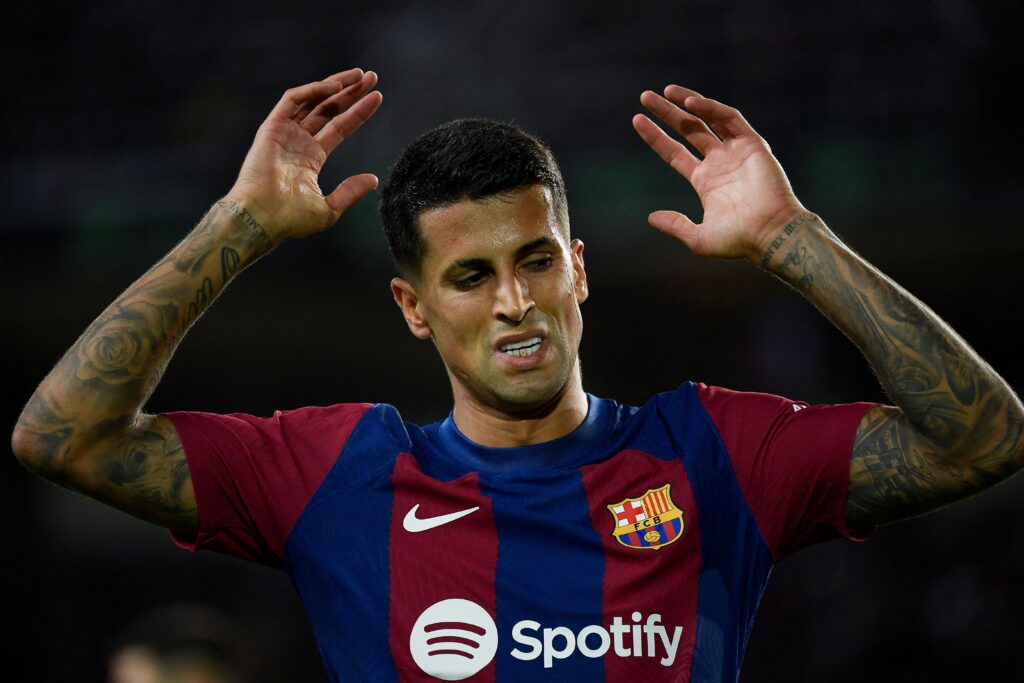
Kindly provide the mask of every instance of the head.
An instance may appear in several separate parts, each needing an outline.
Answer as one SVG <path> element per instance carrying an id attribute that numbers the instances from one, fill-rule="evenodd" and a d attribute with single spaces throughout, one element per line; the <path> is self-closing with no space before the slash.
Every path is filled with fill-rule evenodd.
<path id="1" fill-rule="evenodd" d="M 465 200 L 479 200 L 540 183 L 551 190 L 567 237 L 569 226 L 566 193 L 562 177 L 550 149 L 535 137 L 513 125 L 482 119 L 459 119 L 439 126 L 421 136 L 405 148 L 391 170 L 383 187 L 379 209 L 387 240 L 398 272 L 409 281 L 418 277 L 426 247 L 417 219 L 423 212 Z"/>
<path id="2" fill-rule="evenodd" d="M 581 241 L 571 239 L 564 183 L 550 150 L 534 137 L 513 126 L 479 119 L 463 119 L 442 125 L 420 137 L 402 152 L 384 185 L 379 209 L 399 276 L 392 281 L 392 291 L 414 336 L 433 340 L 447 368 L 458 401 L 466 397 L 509 412 L 532 412 L 552 403 L 579 379 L 578 348 L 583 326 L 579 306 L 588 296 Z M 541 340 L 518 351 L 507 346 Z"/>
<path id="3" fill-rule="evenodd" d="M 108 662 L 108 683 L 235 683 L 246 678 L 242 670 L 242 665 L 249 653 L 243 648 L 243 634 L 232 618 L 218 611 L 199 605 L 178 604 L 160 607 L 127 627 L 114 641 Z"/>

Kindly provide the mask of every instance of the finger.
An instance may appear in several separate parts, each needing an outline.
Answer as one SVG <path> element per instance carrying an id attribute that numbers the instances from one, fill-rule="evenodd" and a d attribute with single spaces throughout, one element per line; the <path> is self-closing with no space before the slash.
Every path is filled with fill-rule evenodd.
<path id="1" fill-rule="evenodd" d="M 300 125 L 310 134 L 315 136 L 331 120 L 344 112 L 373 88 L 377 81 L 377 75 L 372 71 L 366 73 L 358 80 L 350 84 L 339 92 L 320 103 L 302 120 Z"/>
<path id="2" fill-rule="evenodd" d="M 321 146 L 328 155 L 344 140 L 350 136 L 366 121 L 370 118 L 377 109 L 382 101 L 382 94 L 378 91 L 374 91 L 364 96 L 360 100 L 326 124 L 314 138 Z"/>
<path id="3" fill-rule="evenodd" d="M 268 118 L 289 119 L 295 119 L 301 116 L 302 112 L 341 90 L 343 86 L 337 81 L 318 81 L 286 90 L 284 94 L 272 110 Z"/>
<path id="4" fill-rule="evenodd" d="M 359 68 L 354 68 L 327 77 L 321 82 L 327 82 L 338 83 L 342 86 L 340 91 L 336 91 L 332 94 L 322 101 L 314 99 L 304 101 L 300 107 L 292 117 L 294 120 L 303 121 L 315 108 L 320 106 L 323 101 L 329 101 L 340 93 L 354 85 L 359 83 L 364 76 L 363 70 Z"/>
<path id="5" fill-rule="evenodd" d="M 368 173 L 348 177 L 331 194 L 326 197 L 329 206 L 340 214 L 346 211 L 357 202 L 376 188 L 379 182 L 376 176 Z"/>
<path id="6" fill-rule="evenodd" d="M 633 119 L 633 126 L 643 140 L 668 164 L 688 180 L 699 163 L 696 157 L 679 142 L 671 138 L 656 124 L 643 114 L 636 114 Z"/>
<path id="7" fill-rule="evenodd" d="M 674 84 L 669 84 L 664 90 L 665 97 L 671 101 L 681 106 L 685 106 L 684 102 L 686 98 L 691 96 L 700 97 L 704 97 L 695 90 Z"/>
<path id="8" fill-rule="evenodd" d="M 346 86 L 359 81 L 364 74 L 363 70 L 360 68 L 352 68 L 329 76 L 321 80 L 330 81 L 337 81 Z"/>
<path id="9" fill-rule="evenodd" d="M 706 156 L 711 148 L 721 142 L 718 138 L 701 119 L 686 112 L 665 98 L 651 91 L 645 91 L 641 96 L 641 102 L 644 106 L 692 144 L 702 155 Z"/>
<path id="10" fill-rule="evenodd" d="M 669 84 L 664 90 L 664 95 L 668 100 L 681 107 L 686 107 L 686 99 L 690 97 L 703 98 L 703 96 L 695 90 L 675 84 Z M 704 124 L 710 129 L 717 139 L 722 139 L 722 135 L 712 126 L 708 124 L 708 122 L 701 119 Z M 696 118 L 701 118 L 697 115 Z"/>
<path id="11" fill-rule="evenodd" d="M 738 110 L 715 100 L 698 96 L 685 97 L 685 106 L 703 119 L 724 139 L 731 137 L 739 137 L 757 135 L 756 131 L 750 125 Z"/>
<path id="12" fill-rule="evenodd" d="M 648 221 L 651 226 L 665 233 L 682 241 L 693 250 L 698 238 L 699 226 L 695 224 L 685 215 L 674 211 L 660 210 L 649 214 Z"/>

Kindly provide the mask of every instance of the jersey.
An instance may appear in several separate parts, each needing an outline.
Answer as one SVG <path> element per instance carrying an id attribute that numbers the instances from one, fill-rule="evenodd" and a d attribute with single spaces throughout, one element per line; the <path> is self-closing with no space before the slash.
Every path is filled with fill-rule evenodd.
<path id="1" fill-rule="evenodd" d="M 451 417 L 424 427 L 408 422 L 390 404 L 340 404 L 275 412 L 272 417 L 198 412 L 166 412 L 181 438 L 196 494 L 199 528 L 193 537 L 171 531 L 174 541 L 189 550 L 205 548 L 285 569 L 308 613 L 331 681 L 735 681 L 759 600 L 775 561 L 801 547 L 839 536 L 861 541 L 872 530 L 850 531 L 844 521 L 851 449 L 856 427 L 872 403 L 813 405 L 765 393 L 743 392 L 687 382 L 636 407 L 588 394 L 587 418 L 572 432 L 556 440 L 515 448 L 483 447 L 464 437 Z"/>

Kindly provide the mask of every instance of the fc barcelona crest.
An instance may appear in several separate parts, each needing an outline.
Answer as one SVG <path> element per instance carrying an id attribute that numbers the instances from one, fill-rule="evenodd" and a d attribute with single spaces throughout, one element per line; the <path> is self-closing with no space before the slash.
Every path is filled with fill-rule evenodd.
<path id="1" fill-rule="evenodd" d="M 627 499 L 607 506 L 615 521 L 612 534 L 618 542 L 629 548 L 657 550 L 676 541 L 681 537 L 684 527 L 683 511 L 674 504 L 671 497 L 671 484 L 666 484 L 659 488 L 647 490 L 642 496 Z"/>

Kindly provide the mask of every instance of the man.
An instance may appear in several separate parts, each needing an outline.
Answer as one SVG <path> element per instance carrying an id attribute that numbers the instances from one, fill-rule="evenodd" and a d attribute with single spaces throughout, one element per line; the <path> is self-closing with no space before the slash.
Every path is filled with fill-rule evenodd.
<path id="1" fill-rule="evenodd" d="M 1007 478 L 1022 465 L 1024 408 L 1005 382 L 931 311 L 847 248 L 798 200 L 767 145 L 736 110 L 677 85 L 641 95 L 642 104 L 694 147 L 700 158 L 641 114 L 632 121 L 641 138 L 696 189 L 705 211 L 701 224 L 673 211 L 655 211 L 648 221 L 704 257 L 746 258 L 799 289 L 862 350 L 895 404 L 810 405 L 767 394 L 738 392 L 687 382 L 635 408 L 583 392 L 578 354 L 587 284 L 582 243 L 570 237 L 563 182 L 548 148 L 514 127 L 474 120 L 452 122 L 424 135 L 403 152 L 384 189 L 380 212 L 399 273 L 391 289 L 413 335 L 435 343 L 451 380 L 455 408 L 445 421 L 421 427 L 407 422 L 388 404 L 340 404 L 278 412 L 268 418 L 188 412 L 147 415 L 141 410 L 185 331 L 238 272 L 284 241 L 326 229 L 378 184 L 371 174 L 352 175 L 325 197 L 316 181 L 326 157 L 372 115 L 381 102 L 374 73 L 353 69 L 287 92 L 260 128 L 233 188 L 180 244 L 104 311 L 39 386 L 20 418 L 12 443 L 21 461 L 44 476 L 168 529 L 183 548 L 206 547 L 286 569 L 309 612 L 331 680 L 735 680 L 757 603 L 774 560 L 805 545 L 839 535 L 864 539 L 875 526 L 923 513 Z M 624 336 L 622 354 L 639 353 Z"/>
<path id="2" fill-rule="evenodd" d="M 184 604 L 164 605 L 132 622 L 118 637 L 108 660 L 107 683 L 235 683 L 243 679 L 241 635 L 238 627 L 228 616 L 203 606 Z"/>

